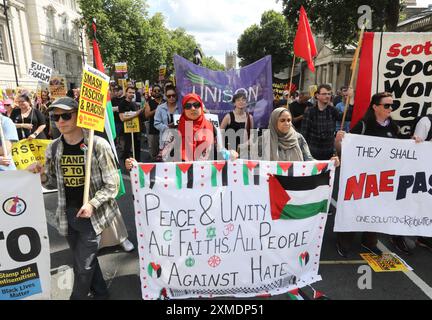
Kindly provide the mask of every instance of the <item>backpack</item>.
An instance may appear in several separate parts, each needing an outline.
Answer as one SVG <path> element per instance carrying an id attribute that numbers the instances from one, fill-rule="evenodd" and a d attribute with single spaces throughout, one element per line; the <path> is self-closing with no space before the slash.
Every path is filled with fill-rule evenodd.
<path id="1" fill-rule="evenodd" d="M 425 141 L 430 141 L 432 138 L 432 114 L 429 114 L 425 116 L 420 116 L 415 119 L 412 124 L 411 129 L 410 127 L 411 136 L 413 136 L 418 123 L 422 118 L 427 117 L 431 123 L 431 126 L 428 133 L 426 138 Z"/>

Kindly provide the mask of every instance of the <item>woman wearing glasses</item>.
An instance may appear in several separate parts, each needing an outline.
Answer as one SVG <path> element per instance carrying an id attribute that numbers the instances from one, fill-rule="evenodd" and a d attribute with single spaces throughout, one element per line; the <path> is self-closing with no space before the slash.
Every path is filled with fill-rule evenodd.
<path id="1" fill-rule="evenodd" d="M 254 128 L 253 122 L 253 118 L 247 111 L 247 98 L 245 93 L 241 92 L 234 95 L 232 101 L 234 105 L 234 109 L 231 113 L 226 114 L 221 124 L 221 129 L 225 131 L 225 147 L 227 148 L 231 147 L 237 150 L 240 144 L 246 143 L 250 137 L 250 130 Z M 230 145 L 229 138 L 231 134 L 235 134 L 236 138 L 235 145 Z M 240 132 L 240 136 L 238 133 Z M 243 135 L 241 133 L 243 131 Z"/>
<path id="2" fill-rule="evenodd" d="M 44 115 L 38 110 L 32 107 L 31 99 L 27 94 L 23 94 L 18 97 L 17 101 L 20 108 L 12 110 L 11 118 L 17 128 L 19 140 L 26 139 L 46 139 L 46 134 L 45 136 L 44 130 L 46 126 L 46 121 Z"/>
<path id="3" fill-rule="evenodd" d="M 398 138 L 400 130 L 391 117 L 391 113 L 393 110 L 393 98 L 391 93 L 383 92 L 372 96 L 370 104 L 364 116 L 349 132 L 354 134 L 358 134 L 386 138 Z M 348 257 L 350 247 L 354 237 L 354 233 L 338 233 L 337 250 L 339 254 L 344 257 Z M 362 247 L 367 250 L 378 255 L 382 254 L 381 250 L 377 248 L 377 233 L 371 232 L 364 232 L 362 236 Z M 403 236 L 392 236 L 392 242 L 398 250 L 406 254 L 411 254 L 410 248 L 407 245 Z M 345 133 L 344 131 L 338 131 L 335 142 L 336 148 L 340 155 L 341 143 Z"/>
<path id="4" fill-rule="evenodd" d="M 218 155 L 225 160 L 234 160 L 238 158 L 237 152 L 233 150 L 227 150 L 220 146 L 217 141 L 217 135 L 216 130 L 212 123 L 205 118 L 203 103 L 199 95 L 191 93 L 185 96 L 182 101 L 183 111 L 181 115 L 178 127 L 177 135 L 171 134 L 166 134 L 163 143 L 163 148 L 161 152 L 162 161 L 173 161 L 177 162 L 184 161 L 200 161 L 213 160 L 214 151 L 218 152 Z M 130 170 L 133 165 L 134 159 L 128 158 L 125 163 L 126 169 Z"/>
<path id="5" fill-rule="evenodd" d="M 162 146 L 163 144 L 163 137 L 166 130 L 170 128 L 174 128 L 177 126 L 174 122 L 174 115 L 180 114 L 178 110 L 177 101 L 178 101 L 175 86 L 167 86 L 165 89 L 167 101 L 157 107 L 154 119 L 154 126 L 159 132 L 159 145 Z"/>

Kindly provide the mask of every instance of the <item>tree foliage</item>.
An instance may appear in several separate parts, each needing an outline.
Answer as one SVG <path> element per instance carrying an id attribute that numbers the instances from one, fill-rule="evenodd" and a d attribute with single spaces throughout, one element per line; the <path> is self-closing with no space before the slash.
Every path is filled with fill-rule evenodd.
<path id="1" fill-rule="evenodd" d="M 209 69 L 216 71 L 223 71 L 225 70 L 225 66 L 215 59 L 214 57 L 210 56 L 204 56 L 203 59 L 202 64 L 203 62 L 203 66 Z"/>
<path id="2" fill-rule="evenodd" d="M 193 59 L 193 51 L 198 44 L 194 37 L 181 28 L 170 30 L 165 27 L 165 18 L 161 13 L 157 13 L 150 18 L 147 10 L 148 6 L 145 0 L 78 0 L 81 10 L 84 24 L 89 38 L 93 40 L 93 32 L 91 26 L 92 19 L 95 18 L 97 23 L 97 36 L 105 65 L 112 67 L 115 62 L 128 62 L 129 77 L 140 80 L 150 79 L 154 83 L 158 78 L 159 65 L 167 65 L 168 74 L 173 71 L 173 57 L 175 53 L 189 60 Z"/>
<path id="3" fill-rule="evenodd" d="M 242 59 L 239 66 L 245 66 L 254 62 L 262 58 L 267 55 L 272 55 L 273 72 L 278 72 L 290 65 L 292 58 L 292 44 L 296 29 L 296 25 L 290 25 L 282 14 L 272 10 L 263 13 L 259 26 L 255 24 L 245 30 L 238 40 L 238 56 Z"/>
<path id="4" fill-rule="evenodd" d="M 395 31 L 399 20 L 399 16 L 402 6 L 398 0 L 382 0 L 378 1 L 374 0 L 282 0 L 284 8 L 284 14 L 288 21 L 293 21 L 297 24 L 300 6 L 304 6 L 312 27 L 316 33 L 323 34 L 325 39 L 331 42 L 335 49 L 341 52 L 345 50 L 346 45 L 352 44 L 356 42 L 358 38 L 358 22 L 363 13 L 358 13 L 358 7 L 366 5 L 372 9 L 372 31 Z"/>

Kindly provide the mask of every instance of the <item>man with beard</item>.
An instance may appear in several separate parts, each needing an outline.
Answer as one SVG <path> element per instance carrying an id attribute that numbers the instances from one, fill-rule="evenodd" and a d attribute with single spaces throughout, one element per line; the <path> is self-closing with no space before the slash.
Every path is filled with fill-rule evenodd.
<path id="1" fill-rule="evenodd" d="M 146 102 L 145 109 L 145 116 L 149 123 L 149 130 L 147 133 L 147 138 L 149 145 L 150 160 L 155 161 L 157 156 L 159 152 L 159 131 L 155 128 L 154 123 L 154 118 L 156 111 L 157 107 L 161 104 L 165 102 L 163 99 L 163 93 L 160 85 L 154 85 L 152 89 L 152 95 L 148 102 Z"/>

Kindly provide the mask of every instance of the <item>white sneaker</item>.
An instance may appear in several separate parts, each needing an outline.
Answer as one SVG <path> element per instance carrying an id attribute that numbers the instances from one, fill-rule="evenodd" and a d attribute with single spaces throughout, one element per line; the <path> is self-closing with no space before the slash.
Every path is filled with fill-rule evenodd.
<path id="1" fill-rule="evenodd" d="M 134 243 L 131 243 L 127 238 L 125 241 L 120 244 L 120 245 L 123 249 L 126 252 L 130 252 L 134 250 L 135 248 L 133 244 Z"/>

